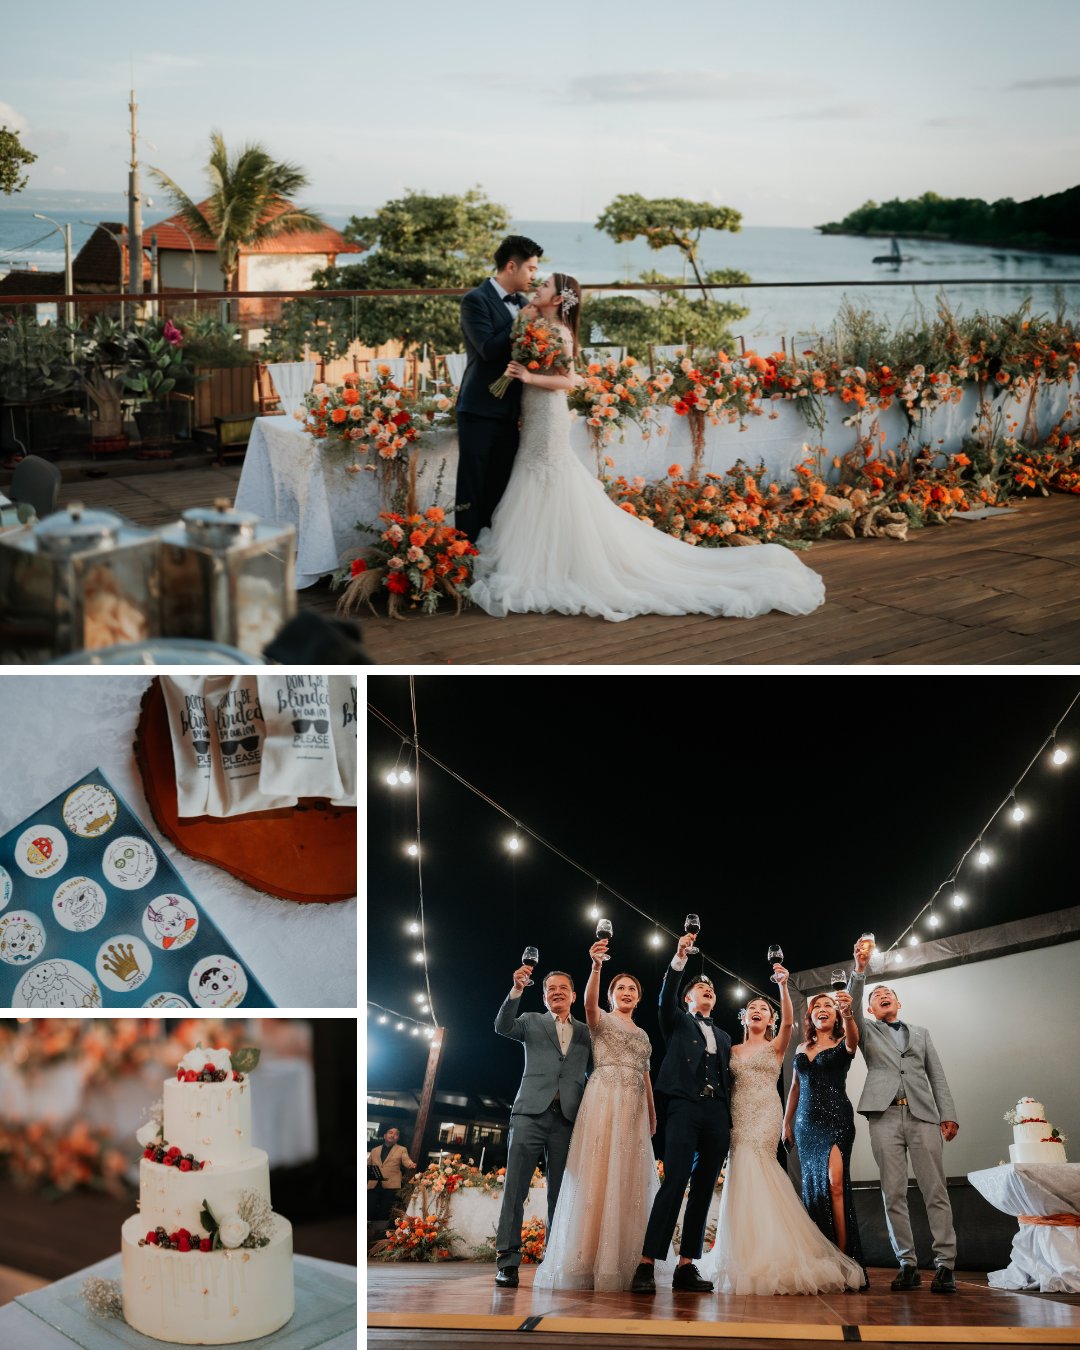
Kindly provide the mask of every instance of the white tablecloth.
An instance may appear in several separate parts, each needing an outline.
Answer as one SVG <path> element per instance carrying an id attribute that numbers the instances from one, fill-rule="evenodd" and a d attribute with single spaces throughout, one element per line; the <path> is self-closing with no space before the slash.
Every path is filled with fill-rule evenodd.
<path id="1" fill-rule="evenodd" d="M 11 1350 L 71 1350 L 72 1342 L 66 1335 L 55 1329 L 21 1306 L 13 1302 L 0 1308 L 0 1345 Z M 294 1256 L 295 1262 L 349 1280 L 356 1280 L 356 1268 L 338 1263 L 302 1256 Z M 319 1350 L 354 1350 L 357 1344 L 356 1331 L 351 1331 L 324 1342 Z M 80 1272 L 85 1277 L 98 1273 L 107 1263 L 101 1262 Z"/>
<path id="2" fill-rule="evenodd" d="M 1080 1228 L 1038 1225 L 1022 1223 L 1012 1245 L 1010 1263 L 1007 1268 L 987 1274 L 990 1287 L 1014 1290 L 1036 1290 L 1049 1293 L 1080 1293 Z M 1080 1214 L 1080 1163 L 1033 1165 L 1006 1164 L 968 1174 L 968 1180 L 995 1208 L 1012 1215 Z"/>
<path id="3" fill-rule="evenodd" d="M 0 740 L 6 765 L 18 767 L 0 779 L 0 835 L 96 766 L 102 767 L 210 915 L 280 1008 L 355 1008 L 357 999 L 356 902 L 305 905 L 269 897 L 211 864 L 188 858 L 158 832 L 143 793 L 132 749 L 141 698 L 150 677 L 98 673 L 45 678 L 15 674 L 5 677 L 4 699 L 0 705 Z"/>

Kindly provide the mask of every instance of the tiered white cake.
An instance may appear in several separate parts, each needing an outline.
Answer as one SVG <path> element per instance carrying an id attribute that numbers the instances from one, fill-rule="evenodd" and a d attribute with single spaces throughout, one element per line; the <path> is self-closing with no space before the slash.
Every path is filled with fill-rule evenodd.
<path id="1" fill-rule="evenodd" d="M 243 1067 L 233 1068 L 228 1051 L 198 1049 L 181 1061 L 176 1078 L 165 1082 L 162 1125 L 150 1124 L 137 1133 L 145 1151 L 140 1166 L 140 1212 L 122 1225 L 122 1291 L 124 1316 L 129 1325 L 150 1337 L 181 1344 L 230 1344 L 268 1335 L 290 1320 L 294 1310 L 291 1224 L 271 1211 L 267 1154 L 251 1146 L 251 1083 Z M 237 1052 L 235 1064 L 250 1067 L 257 1052 Z"/>
<path id="2" fill-rule="evenodd" d="M 1015 1164 L 1063 1163 L 1067 1161 L 1064 1146 L 1064 1141 L 1047 1121 L 1043 1104 L 1030 1097 L 1022 1097 L 1007 1118 L 1013 1121 L 1014 1143 L 1009 1146 L 1010 1161 Z"/>

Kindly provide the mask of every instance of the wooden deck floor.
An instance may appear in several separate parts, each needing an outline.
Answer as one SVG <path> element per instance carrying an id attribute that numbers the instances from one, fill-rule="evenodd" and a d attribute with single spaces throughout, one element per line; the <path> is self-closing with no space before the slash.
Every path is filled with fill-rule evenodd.
<path id="1" fill-rule="evenodd" d="M 385 665 L 603 664 L 607 665 L 772 664 L 1080 664 L 1080 499 L 1059 496 L 1023 502 L 1013 516 L 914 531 L 905 544 L 890 540 L 823 541 L 801 556 L 826 579 L 826 606 L 807 618 L 773 614 L 750 620 L 701 617 L 647 616 L 616 624 L 583 616 L 515 615 L 496 620 L 477 610 L 391 620 L 383 613 L 363 619 L 364 640 L 373 658 Z M 80 499 L 92 506 L 110 506 L 139 524 L 156 525 L 176 518 L 182 509 L 236 493 L 239 466 L 207 466 L 64 483 L 61 504 Z M 332 613 L 334 600 L 325 583 L 300 593 L 300 604 Z"/>
<path id="2" fill-rule="evenodd" d="M 426 1345 L 451 1350 L 498 1350 L 521 1343 L 521 1333 L 543 1332 L 543 1344 L 552 1347 L 589 1346 L 615 1350 L 708 1343 L 729 1349 L 798 1343 L 873 1341 L 898 1346 L 936 1344 L 1080 1344 L 1080 1296 L 1027 1295 L 988 1289 L 985 1274 L 958 1274 L 958 1294 L 944 1297 L 930 1293 L 928 1272 L 919 1290 L 897 1295 L 888 1290 L 894 1270 L 870 1270 L 871 1289 L 865 1294 L 774 1297 L 675 1294 L 662 1288 L 652 1298 L 615 1293 L 531 1291 L 535 1268 L 522 1267 L 519 1290 L 496 1290 L 493 1266 L 431 1266 L 367 1264 L 368 1315 L 367 1345 L 373 1347 Z"/>

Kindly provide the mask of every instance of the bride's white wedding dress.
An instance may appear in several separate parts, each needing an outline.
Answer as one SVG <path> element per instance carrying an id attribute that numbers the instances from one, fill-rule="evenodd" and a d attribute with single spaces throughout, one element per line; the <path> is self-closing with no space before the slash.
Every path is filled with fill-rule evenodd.
<path id="1" fill-rule="evenodd" d="M 703 1277 L 714 1280 L 719 1292 L 741 1295 L 803 1294 L 858 1290 L 864 1281 L 864 1270 L 826 1238 L 811 1219 L 775 1154 L 782 1132 L 782 1109 L 777 1089 L 778 1065 L 771 1045 L 746 1057 L 733 1054 L 730 1058 L 732 1127 L 729 1161 L 722 1190 L 716 1242 L 712 1250 L 696 1263 Z"/>
<path id="2" fill-rule="evenodd" d="M 773 610 L 807 615 L 824 602 L 824 582 L 784 546 L 698 548 L 649 527 L 618 508 L 577 457 L 569 444 L 570 416 L 565 392 L 526 385 L 523 391 L 521 438 L 511 478 L 490 526 L 475 540 L 479 551 L 471 592 L 473 600 L 490 614 L 501 617 L 512 611 L 582 613 L 618 622 L 640 614 L 708 614 L 749 618 Z"/>

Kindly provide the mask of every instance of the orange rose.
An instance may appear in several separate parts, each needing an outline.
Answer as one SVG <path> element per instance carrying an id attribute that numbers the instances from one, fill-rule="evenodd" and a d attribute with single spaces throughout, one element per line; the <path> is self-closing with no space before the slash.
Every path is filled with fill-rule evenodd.
<path id="1" fill-rule="evenodd" d="M 345 408 L 335 408 L 331 413 L 331 420 L 335 423 L 339 424 L 344 422 L 347 416 L 347 412 Z"/>

